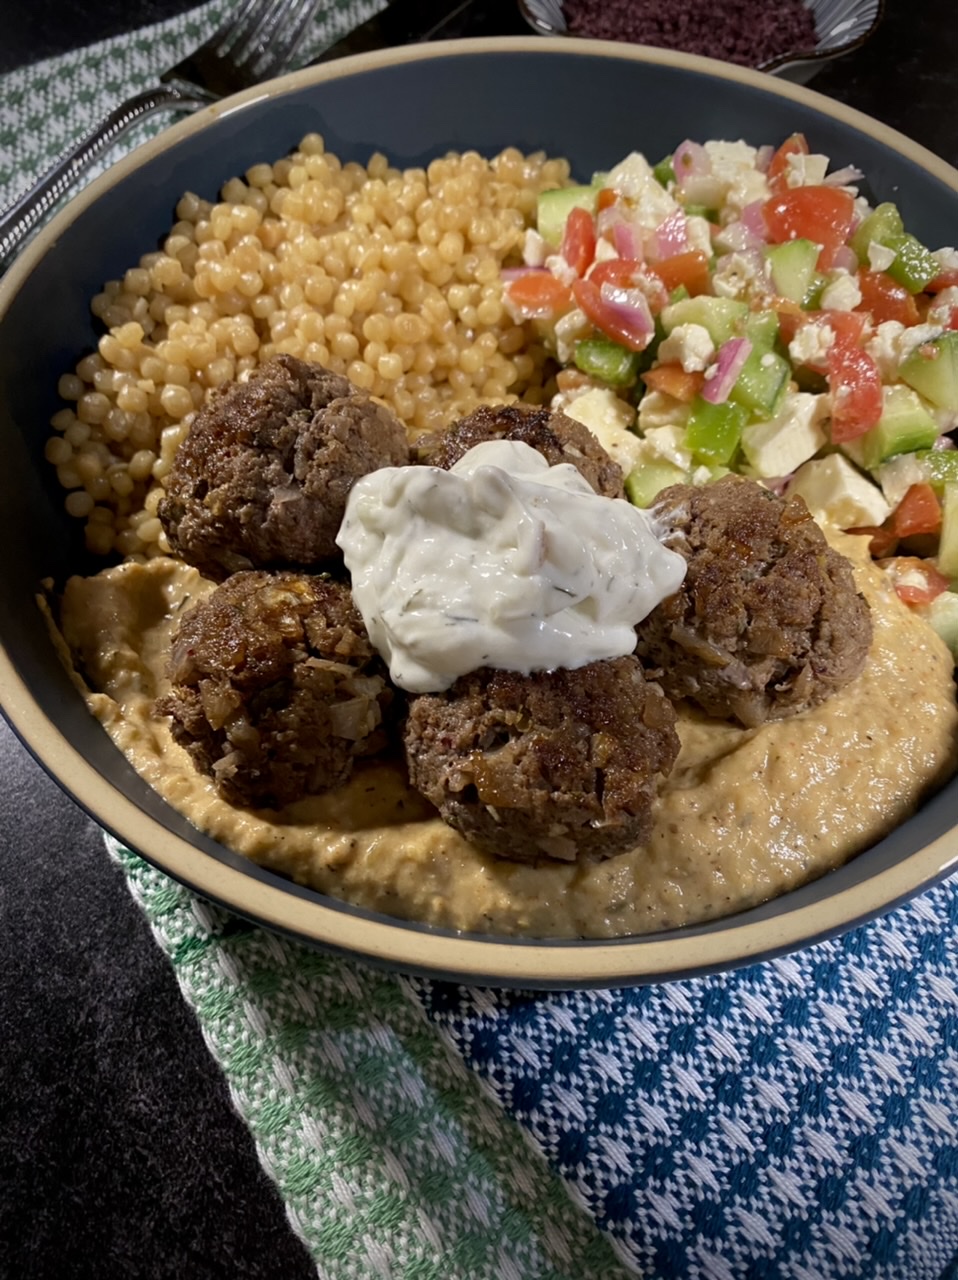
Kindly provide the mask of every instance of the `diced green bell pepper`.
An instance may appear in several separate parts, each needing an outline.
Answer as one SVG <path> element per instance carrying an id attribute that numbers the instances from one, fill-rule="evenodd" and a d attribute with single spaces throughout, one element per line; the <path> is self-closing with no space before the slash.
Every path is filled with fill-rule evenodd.
<path id="1" fill-rule="evenodd" d="M 883 243 L 896 254 L 894 261 L 886 268 L 887 274 L 912 293 L 920 293 L 940 272 L 941 268 L 936 258 L 926 247 L 911 234 L 903 233 L 888 237 Z"/>
<path id="2" fill-rule="evenodd" d="M 575 345 L 574 360 L 577 368 L 591 377 L 615 387 L 630 387 L 637 378 L 639 359 L 637 354 L 608 339 L 595 338 L 580 341 Z"/>
<path id="3" fill-rule="evenodd" d="M 927 475 L 927 479 L 939 497 L 943 495 L 946 485 L 958 486 L 958 450 L 945 450 L 928 449 L 917 451 L 914 456 Z"/>
<path id="4" fill-rule="evenodd" d="M 738 448 L 742 431 L 748 420 L 748 412 L 744 407 L 731 401 L 715 404 L 697 396 L 692 404 L 686 427 L 685 443 L 695 458 L 702 463 L 724 465 L 730 462 Z"/>
<path id="5" fill-rule="evenodd" d="M 667 188 L 670 182 L 674 182 L 676 177 L 671 156 L 667 156 L 653 167 L 653 175 L 663 188 Z"/>

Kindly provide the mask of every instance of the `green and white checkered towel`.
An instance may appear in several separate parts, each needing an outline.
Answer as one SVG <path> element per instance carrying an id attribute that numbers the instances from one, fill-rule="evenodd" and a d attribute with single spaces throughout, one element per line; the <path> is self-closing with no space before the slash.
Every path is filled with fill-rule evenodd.
<path id="1" fill-rule="evenodd" d="M 111 841 L 107 842 L 174 969 L 213 1055 L 225 1073 L 235 1106 L 253 1133 L 262 1162 L 279 1187 L 292 1225 L 312 1253 L 320 1275 L 335 1280 L 546 1280 L 613 1280 L 622 1273 L 608 1243 L 525 1136 L 429 1023 L 411 987 L 404 980 L 313 952 L 214 909 Z M 172 21 L 0 77 L 0 205 L 5 205 L 120 100 L 154 83 L 157 74 L 205 39 L 215 27 L 224 5 L 218 1 Z M 334 0 L 317 19 L 301 55 L 306 61 L 383 7 L 381 0 Z M 162 115 L 140 125 L 87 175 L 87 181 L 171 122 Z"/>

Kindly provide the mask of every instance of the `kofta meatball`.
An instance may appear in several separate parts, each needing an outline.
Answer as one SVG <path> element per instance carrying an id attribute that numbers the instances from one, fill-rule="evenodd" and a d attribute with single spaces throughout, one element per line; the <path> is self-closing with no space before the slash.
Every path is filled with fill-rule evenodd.
<path id="1" fill-rule="evenodd" d="M 505 406 L 482 406 L 455 423 L 439 437 L 434 451 L 424 459 L 432 465 L 448 470 L 472 448 L 481 443 L 498 440 L 520 441 L 537 450 L 553 466 L 564 462 L 574 465 L 597 493 L 612 498 L 624 498 L 623 476 L 621 469 L 591 432 L 581 423 L 563 414 L 540 407 L 513 404 Z"/>
<path id="2" fill-rule="evenodd" d="M 831 548 L 800 497 L 781 498 L 746 478 L 731 476 L 703 487 L 674 485 L 661 493 L 650 512 L 668 532 L 664 543 L 684 556 L 689 567 L 681 589 L 658 605 L 637 627 L 637 655 L 654 671 L 670 698 L 691 700 L 712 716 L 735 719 L 747 727 L 782 718 L 818 705 L 857 676 L 864 666 L 872 635 L 869 605 L 856 589 L 850 561 Z"/>
<path id="3" fill-rule="evenodd" d="M 219 582 L 231 573 L 255 567 L 284 566 L 314 567 L 339 556 L 335 541 L 350 490 L 357 479 L 379 467 L 408 464 L 409 454 L 405 428 L 392 412 L 357 389 L 344 377 L 289 355 L 280 355 L 254 371 L 247 382 L 231 384 L 198 412 L 186 438 L 177 451 L 158 511 L 173 553 L 199 568 L 208 577 Z"/>
<path id="4" fill-rule="evenodd" d="M 173 738 L 188 751 L 197 769 L 213 778 L 219 793 L 233 804 L 256 807 L 278 807 L 338 785 L 348 778 L 357 757 L 370 754 L 386 744 L 382 725 L 393 693 L 346 586 L 321 577 L 255 570 L 234 574 L 185 615 L 173 640 L 169 669 L 172 691 L 156 703 L 157 714 L 171 716 Z"/>
<path id="5" fill-rule="evenodd" d="M 437 807 L 443 819 L 482 851 L 516 860 L 598 860 L 637 846 L 648 839 L 658 776 L 671 770 L 679 747 L 673 708 L 657 685 L 646 679 L 640 663 L 632 656 L 595 662 L 575 670 L 561 669 L 528 675 L 484 668 L 461 678 L 445 693 L 419 695 L 411 700 L 403 738 L 411 783 Z"/>

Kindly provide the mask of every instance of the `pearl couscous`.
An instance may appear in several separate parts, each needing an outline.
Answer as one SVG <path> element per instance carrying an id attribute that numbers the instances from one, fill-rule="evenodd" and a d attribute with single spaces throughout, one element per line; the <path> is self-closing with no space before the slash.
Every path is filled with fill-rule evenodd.
<path id="1" fill-rule="evenodd" d="M 473 152 L 436 158 L 426 169 L 397 170 L 379 153 L 365 165 L 342 163 L 311 133 L 290 156 L 271 164 L 259 164 L 226 183 L 216 204 L 187 193 L 176 206 L 176 221 L 163 244 L 93 298 L 92 310 L 107 328 L 96 349 L 59 380 L 59 393 L 68 404 L 54 416 L 45 452 L 65 490 L 67 513 L 86 522 L 86 546 L 95 553 L 147 558 L 168 551 L 157 510 L 172 460 L 197 410 L 215 389 L 250 372 L 262 361 L 284 352 L 327 366 L 391 406 L 414 436 L 443 425 L 482 402 L 545 398 L 546 351 L 526 326 L 516 325 L 502 305 L 500 272 L 505 261 L 519 255 L 540 191 L 568 182 L 568 162 L 507 149 L 490 161 Z"/>

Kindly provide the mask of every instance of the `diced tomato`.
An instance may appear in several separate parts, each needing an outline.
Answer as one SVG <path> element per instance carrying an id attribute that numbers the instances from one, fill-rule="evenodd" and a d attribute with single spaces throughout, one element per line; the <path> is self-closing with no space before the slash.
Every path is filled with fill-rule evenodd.
<path id="1" fill-rule="evenodd" d="M 821 310 L 802 314 L 795 324 L 787 341 L 791 341 L 797 331 L 806 325 L 825 326 L 835 334 L 835 344 L 844 343 L 852 347 L 859 346 L 865 330 L 866 317 L 860 314 L 835 310 Z M 826 374 L 830 366 L 832 347 L 823 362 L 805 361 L 806 366 L 817 373 Z M 780 317 L 780 331 L 785 338 L 785 332 Z"/>
<path id="2" fill-rule="evenodd" d="M 597 199 L 597 212 L 601 212 L 605 209 L 612 207 L 617 201 L 618 197 L 617 193 L 611 188 L 604 188 L 599 191 Z"/>
<path id="3" fill-rule="evenodd" d="M 944 320 L 942 327 L 947 330 L 952 331 L 958 330 L 958 306 L 950 307 L 950 312 Z"/>
<path id="4" fill-rule="evenodd" d="M 761 208 L 770 239 L 775 243 L 782 243 L 797 238 L 806 238 L 822 246 L 817 265 L 819 270 L 827 270 L 833 266 L 836 253 L 847 241 L 854 219 L 854 199 L 849 193 L 838 188 L 823 186 L 808 186 L 784 190 L 773 195 Z"/>
<path id="5" fill-rule="evenodd" d="M 886 272 L 861 270 L 858 276 L 858 283 L 863 299 L 855 311 L 869 314 L 874 324 L 895 320 L 907 327 L 919 323 L 920 317 L 914 296 L 904 287 L 891 278 Z"/>
<path id="6" fill-rule="evenodd" d="M 950 582 L 930 561 L 915 557 L 894 557 L 878 562 L 880 567 L 889 572 L 896 592 L 901 600 L 908 604 L 928 604 L 949 589 Z"/>
<path id="7" fill-rule="evenodd" d="M 694 250 L 677 254 L 650 265 L 650 269 L 662 282 L 670 292 L 681 286 L 686 287 L 692 296 L 711 292 L 711 283 L 708 258 L 705 253 L 699 250 Z"/>
<path id="8" fill-rule="evenodd" d="M 700 393 L 705 381 L 704 373 L 696 371 L 690 372 L 683 369 L 682 365 L 676 362 L 658 365 L 641 375 L 643 381 L 650 390 L 662 392 L 684 403 L 690 403 Z"/>
<path id="9" fill-rule="evenodd" d="M 916 534 L 934 534 L 940 530 L 942 514 L 940 502 L 931 485 L 927 483 L 916 483 L 911 485 L 893 513 L 892 526 L 896 535 L 901 539 Z"/>
<path id="10" fill-rule="evenodd" d="M 638 260 L 619 258 L 596 262 L 589 273 L 588 279 L 600 288 L 605 284 L 610 284 L 625 288 L 639 287 L 646 296 L 653 314 L 658 314 L 669 301 L 669 291 L 658 275 L 654 274 L 646 264 Z"/>
<path id="11" fill-rule="evenodd" d="M 890 556 L 897 546 L 898 536 L 894 529 L 883 526 L 863 526 L 846 530 L 852 535 L 869 536 L 869 553 L 873 559 L 882 559 Z"/>
<path id="12" fill-rule="evenodd" d="M 951 269 L 942 272 L 925 286 L 925 291 L 929 293 L 938 293 L 949 287 L 958 287 L 958 269 Z"/>
<path id="13" fill-rule="evenodd" d="M 787 175 L 789 170 L 788 157 L 794 154 L 809 154 L 809 146 L 804 135 L 800 133 L 794 133 L 785 140 L 774 154 L 767 170 L 767 177 L 771 191 L 776 192 L 787 188 Z"/>
<path id="14" fill-rule="evenodd" d="M 839 336 L 829 351 L 827 377 L 832 398 L 831 437 L 833 443 L 840 443 L 858 438 L 876 424 L 881 416 L 883 404 L 881 378 L 876 363 L 867 352 Z"/>
<path id="15" fill-rule="evenodd" d="M 629 287 L 609 282 L 601 287 L 591 278 L 573 281 L 572 289 L 575 301 L 588 318 L 602 333 L 631 350 L 640 351 L 645 349 L 653 335 L 650 312 L 645 294 L 636 286 Z M 607 289 L 613 297 L 603 296 Z"/>
<path id="16" fill-rule="evenodd" d="M 565 225 L 561 248 L 561 255 L 572 270 L 579 276 L 583 276 L 593 260 L 595 254 L 596 240 L 595 222 L 590 213 L 584 208 L 573 208 L 570 212 Z"/>
<path id="17" fill-rule="evenodd" d="M 519 276 L 508 283 L 506 293 L 512 306 L 526 318 L 546 318 L 562 314 L 571 309 L 573 304 L 572 293 L 568 286 L 549 273 L 536 271 Z"/>
<path id="18" fill-rule="evenodd" d="M 644 273 L 644 264 L 638 260 L 622 258 L 612 258 L 595 263 L 589 274 L 589 279 L 599 287 L 604 283 L 616 284 L 625 287 L 633 287 Z"/>

